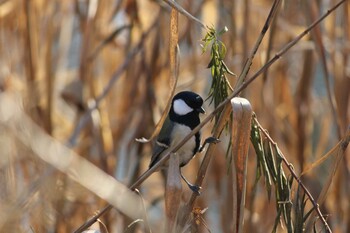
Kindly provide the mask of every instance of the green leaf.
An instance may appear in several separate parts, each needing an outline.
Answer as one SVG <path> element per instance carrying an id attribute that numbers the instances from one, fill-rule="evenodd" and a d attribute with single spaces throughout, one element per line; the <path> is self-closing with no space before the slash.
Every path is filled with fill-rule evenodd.
<path id="1" fill-rule="evenodd" d="M 215 66 L 212 66 L 211 69 L 211 73 L 212 77 L 215 77 L 215 69 L 216 71 Z M 213 91 L 214 93 L 214 90 Z"/>
<path id="2" fill-rule="evenodd" d="M 254 124 L 254 121 L 252 121 L 251 136 L 251 141 L 253 145 L 255 152 L 257 156 L 257 165 L 256 178 L 256 182 L 259 180 L 262 174 L 262 172 L 261 163 L 259 162 L 263 152 L 262 152 L 261 148 L 263 148 L 259 145 L 260 141 L 260 132 L 257 125 Z"/>
<path id="3" fill-rule="evenodd" d="M 226 51 L 227 51 L 225 44 L 224 46 L 224 43 L 220 42 L 220 47 L 219 45 L 220 49 L 219 54 L 221 60 L 225 60 L 224 59 L 226 55 Z"/>
<path id="4" fill-rule="evenodd" d="M 229 69 L 223 60 L 222 62 L 221 60 L 222 64 L 222 65 L 226 73 L 230 73 L 229 74 L 234 76 L 237 77 L 237 75 L 231 71 Z"/>
<path id="5" fill-rule="evenodd" d="M 214 64 L 214 59 L 212 58 L 207 66 L 207 68 L 211 68 Z"/>
<path id="6" fill-rule="evenodd" d="M 266 157 L 266 160 L 269 172 L 272 178 L 274 183 L 276 183 L 277 179 L 277 176 L 276 165 L 272 149 L 270 142 L 266 139 L 264 141 L 264 153 Z"/>
<path id="7" fill-rule="evenodd" d="M 304 216 L 303 218 L 303 222 L 307 222 L 306 221 L 314 210 L 315 210 L 315 209 L 314 205 Z"/>

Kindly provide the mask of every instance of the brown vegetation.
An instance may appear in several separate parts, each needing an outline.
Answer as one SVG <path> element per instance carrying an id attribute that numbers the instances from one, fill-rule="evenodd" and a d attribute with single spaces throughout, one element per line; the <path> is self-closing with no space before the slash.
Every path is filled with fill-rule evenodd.
<path id="1" fill-rule="evenodd" d="M 185 229 L 194 232 L 232 232 L 239 224 L 240 206 L 236 194 L 242 190 L 245 200 L 243 232 L 271 232 L 277 222 L 277 233 L 290 231 L 288 220 L 292 220 L 294 229 L 325 231 L 325 220 L 333 232 L 350 232 L 350 164 L 349 160 L 350 90 L 350 4 L 345 0 L 334 11 L 326 12 L 340 1 L 270 1 L 266 0 L 246 1 L 171 1 L 49 0 L 2 0 L 0 7 L 0 232 L 73 232 L 98 211 L 110 204 L 117 208 L 107 207 L 96 225 L 107 232 L 163 232 L 165 219 L 186 217 Z M 171 93 L 186 89 L 198 92 L 205 99 L 218 93 L 211 92 L 212 72 L 207 67 L 211 60 L 210 47 L 203 53 L 201 44 L 210 27 L 219 31 L 226 26 L 229 30 L 218 37 L 226 47 L 224 63 L 238 78 L 228 72 L 226 77 L 233 89 L 228 88 L 228 95 L 247 98 L 255 115 L 251 118 L 262 141 L 249 145 L 245 192 L 240 183 L 238 188 L 229 162 L 239 163 L 232 151 L 241 151 L 230 137 L 233 133 L 221 132 L 227 123 L 211 114 L 221 102 L 205 103 L 206 121 L 202 129 L 203 137 L 221 134 L 221 142 L 198 155 L 182 170 L 193 183 L 197 175 L 202 187 L 202 196 L 196 197 L 183 185 L 181 199 L 187 205 L 165 215 L 165 208 L 172 209 L 171 198 L 164 202 L 165 178 L 160 172 L 154 173 L 137 186 L 139 192 L 133 192 L 128 189 L 148 167 L 152 143 L 139 143 L 135 138 L 150 137 L 167 106 Z M 286 193 L 294 212 L 277 220 L 279 201 L 279 191 L 285 187 L 292 188 Z M 259 145 L 271 161 L 262 162 L 257 152 Z M 317 202 L 321 208 L 312 211 L 305 224 L 302 218 Z M 304 30 L 323 15 L 324 19 L 309 32 Z M 283 171 L 280 175 L 269 173 L 277 163 Z M 231 115 L 227 104 L 222 113 L 221 117 Z M 256 183 L 257 166 L 260 170 L 262 178 Z M 233 119 L 228 126 L 238 125 Z M 278 177 L 283 177 L 283 182 L 278 182 Z"/>

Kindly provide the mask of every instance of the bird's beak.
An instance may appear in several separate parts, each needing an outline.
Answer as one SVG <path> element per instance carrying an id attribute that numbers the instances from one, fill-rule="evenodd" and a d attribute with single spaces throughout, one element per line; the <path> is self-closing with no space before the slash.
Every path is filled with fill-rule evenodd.
<path id="1" fill-rule="evenodd" d="M 205 111 L 203 107 L 199 107 L 201 108 L 197 108 L 196 111 L 200 113 L 205 114 Z"/>

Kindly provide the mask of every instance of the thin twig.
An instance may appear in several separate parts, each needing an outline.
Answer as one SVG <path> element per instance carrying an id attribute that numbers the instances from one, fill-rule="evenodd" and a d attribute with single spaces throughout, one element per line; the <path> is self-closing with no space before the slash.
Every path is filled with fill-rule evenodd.
<path id="1" fill-rule="evenodd" d="M 281 1 L 279 0 L 275 0 L 271 8 L 268 16 L 263 27 L 259 36 L 255 44 L 249 57 L 246 62 L 242 72 L 241 73 L 236 84 L 236 87 L 242 84 L 244 81 L 249 71 L 256 53 L 271 23 L 278 9 L 278 7 Z"/>
<path id="2" fill-rule="evenodd" d="M 201 27 L 206 28 L 206 26 L 203 22 L 192 15 L 188 12 L 180 5 L 176 2 L 171 0 L 162 0 L 183 15 L 199 24 L 200 24 Z"/>
<path id="3" fill-rule="evenodd" d="M 278 152 L 281 156 L 282 160 L 294 178 L 298 183 L 300 186 L 304 191 L 308 197 L 322 222 L 326 228 L 327 233 L 328 232 L 332 232 L 327 222 L 323 216 L 320 210 L 319 205 L 315 200 L 309 191 L 306 187 L 302 182 L 295 172 L 292 164 L 288 162 L 288 161 L 282 152 L 278 147 L 277 143 L 272 139 L 268 133 L 260 124 L 256 118 L 254 118 L 254 120 L 258 127 L 261 131 L 271 143 L 278 151 Z"/>
<path id="4" fill-rule="evenodd" d="M 113 206 L 112 205 L 108 205 L 106 206 L 87 221 L 76 230 L 75 229 L 74 233 L 80 233 L 87 229 L 92 225 L 103 215 L 110 210 Z"/>
<path id="5" fill-rule="evenodd" d="M 134 184 L 130 186 L 130 189 L 134 189 L 138 187 L 156 170 L 166 162 L 169 158 L 171 153 L 175 152 L 181 147 L 205 125 L 233 98 L 235 97 L 243 90 L 252 82 L 262 73 L 267 69 L 274 63 L 292 47 L 306 35 L 313 28 L 323 20 L 331 13 L 335 10 L 342 4 L 348 0 L 342 0 L 331 8 L 323 15 L 313 23 L 293 40 L 284 47 L 269 61 L 262 67 L 250 78 L 237 88 L 235 90 L 228 98 L 218 105 L 216 109 L 212 112 L 194 129 L 181 141 L 164 152 L 164 156 L 151 168 L 142 174 L 139 178 Z M 81 229 L 85 230 L 90 226 L 101 216 L 113 207 L 111 205 L 107 205 L 97 214 L 82 225 L 86 227 L 84 228 L 81 226 L 76 232 L 83 232 L 78 230 Z"/>

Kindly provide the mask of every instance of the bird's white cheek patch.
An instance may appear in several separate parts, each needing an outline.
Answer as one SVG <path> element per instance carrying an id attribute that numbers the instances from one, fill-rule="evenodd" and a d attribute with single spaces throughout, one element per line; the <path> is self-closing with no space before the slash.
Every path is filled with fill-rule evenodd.
<path id="1" fill-rule="evenodd" d="M 174 112 L 179 115 L 185 115 L 193 111 L 193 109 L 186 104 L 185 101 L 181 100 L 182 99 L 179 99 L 175 100 L 173 104 Z"/>

